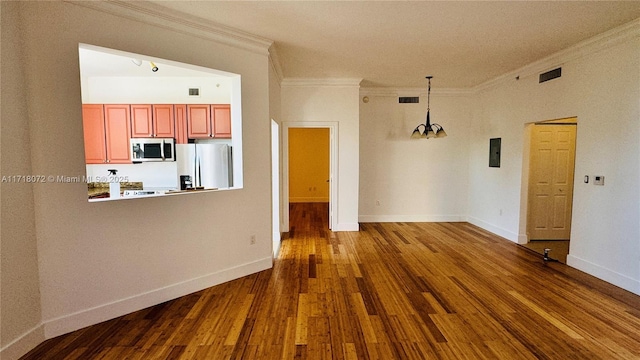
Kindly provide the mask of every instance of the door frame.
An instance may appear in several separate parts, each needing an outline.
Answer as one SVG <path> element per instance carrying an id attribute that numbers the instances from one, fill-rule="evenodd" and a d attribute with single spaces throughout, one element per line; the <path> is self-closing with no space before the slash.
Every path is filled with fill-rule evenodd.
<path id="1" fill-rule="evenodd" d="M 280 200 L 281 196 L 280 191 L 280 129 L 279 125 L 275 120 L 271 119 L 271 161 L 272 183 L 272 254 L 273 258 L 277 258 L 279 252 L 281 240 L 281 213 Z"/>
<path id="2" fill-rule="evenodd" d="M 284 122 L 282 125 L 282 166 L 283 170 L 282 179 L 283 186 L 282 193 L 282 206 L 285 210 L 283 213 L 284 232 L 289 232 L 290 228 L 289 223 L 289 134 L 289 128 L 328 128 L 330 134 L 329 149 L 330 153 L 329 176 L 330 183 L 329 190 L 329 229 L 336 229 L 338 216 L 338 162 L 337 158 L 338 152 L 338 122 Z"/>
<path id="3" fill-rule="evenodd" d="M 529 190 L 529 174 L 530 158 L 531 136 L 532 127 L 538 124 L 552 124 L 563 125 L 561 124 L 576 126 L 578 125 L 577 115 L 568 117 L 527 123 L 524 126 L 524 133 L 521 184 L 521 198 L 519 224 L 518 244 L 527 244 L 530 240 L 528 234 L 528 228 Z M 575 174 L 575 165 L 577 162 L 577 131 L 576 133 L 576 152 L 574 158 L 574 192 L 576 179 Z M 571 222 L 573 222 L 573 211 Z M 573 200 L 571 205 L 573 209 Z"/>

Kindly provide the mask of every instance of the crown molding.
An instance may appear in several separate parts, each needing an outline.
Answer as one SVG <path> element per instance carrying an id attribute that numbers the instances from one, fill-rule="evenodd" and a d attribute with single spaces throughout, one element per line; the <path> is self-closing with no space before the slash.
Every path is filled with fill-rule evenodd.
<path id="1" fill-rule="evenodd" d="M 383 87 L 363 87 L 359 89 L 361 95 L 378 96 L 384 97 L 385 96 L 391 97 L 408 96 L 427 96 L 427 88 L 413 88 Z M 438 96 L 466 96 L 475 93 L 474 89 L 456 88 L 445 88 L 441 89 L 432 89 L 430 94 Z"/>
<path id="2" fill-rule="evenodd" d="M 274 41 L 228 27 L 174 10 L 170 10 L 160 5 L 143 1 L 127 1 L 119 0 L 97 1 L 79 1 L 65 0 L 66 3 L 72 4 L 151 25 L 221 43 L 260 54 L 269 55 L 269 49 Z"/>
<path id="3" fill-rule="evenodd" d="M 362 80 L 361 78 L 286 78 L 282 80 L 281 85 L 283 87 L 287 86 L 290 87 L 308 87 L 312 86 L 337 87 L 359 87 Z"/>
<path id="4" fill-rule="evenodd" d="M 575 45 L 515 70 L 502 75 L 472 88 L 474 92 L 480 92 L 496 86 L 506 81 L 510 81 L 517 77 L 524 78 L 528 76 L 535 75 L 562 65 L 568 62 L 583 58 L 597 52 L 602 51 L 627 41 L 640 37 L 640 18 L 585 40 Z"/>

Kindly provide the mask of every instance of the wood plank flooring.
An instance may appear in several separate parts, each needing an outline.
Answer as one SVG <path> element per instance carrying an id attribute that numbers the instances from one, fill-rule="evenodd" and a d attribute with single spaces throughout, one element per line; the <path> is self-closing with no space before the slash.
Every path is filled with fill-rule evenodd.
<path id="1" fill-rule="evenodd" d="M 23 359 L 640 359 L 640 297 L 558 263 L 544 264 L 540 257 L 528 250 L 467 223 L 364 223 L 360 232 L 333 233 L 327 230 L 327 204 L 291 204 L 291 230 L 272 269 L 223 284 L 47 341 L 26 355 Z"/>

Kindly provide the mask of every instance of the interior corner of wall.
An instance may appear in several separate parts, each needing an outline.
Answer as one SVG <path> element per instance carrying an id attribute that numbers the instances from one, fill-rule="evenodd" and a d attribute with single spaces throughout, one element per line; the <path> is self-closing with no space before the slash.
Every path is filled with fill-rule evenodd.
<path id="1" fill-rule="evenodd" d="M 38 325 L 0 349 L 0 359 L 17 359 L 23 356 L 46 340 L 44 326 L 41 322 Z"/>

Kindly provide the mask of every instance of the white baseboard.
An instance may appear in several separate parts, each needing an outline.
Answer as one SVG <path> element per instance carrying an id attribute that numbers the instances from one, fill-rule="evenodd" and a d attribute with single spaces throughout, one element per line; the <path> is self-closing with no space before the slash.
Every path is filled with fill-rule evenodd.
<path id="1" fill-rule="evenodd" d="M 0 359 L 7 360 L 13 360 L 18 359 L 33 349 L 45 340 L 45 333 L 43 323 L 38 325 L 0 349 Z"/>
<path id="2" fill-rule="evenodd" d="M 528 236 L 525 234 L 520 234 L 519 236 L 518 234 L 518 239 L 517 243 L 520 244 L 526 244 L 530 241 L 528 241 Z"/>
<path id="3" fill-rule="evenodd" d="M 359 222 L 363 223 L 376 222 L 462 222 L 466 221 L 466 216 L 454 215 L 439 215 L 435 216 L 427 215 L 359 215 Z"/>
<path id="4" fill-rule="evenodd" d="M 235 279 L 267 269 L 272 267 L 272 258 L 270 256 L 259 260 L 199 277 L 120 300 L 57 318 L 44 321 L 44 335 L 48 339 L 133 312 L 155 305 Z"/>
<path id="5" fill-rule="evenodd" d="M 276 259 L 279 255 L 280 250 L 282 241 L 282 232 L 278 232 L 277 239 L 274 239 L 273 242 L 273 253 L 272 255 L 273 259 Z"/>
<path id="6" fill-rule="evenodd" d="M 640 296 L 640 281 L 629 277 L 606 268 L 586 260 L 570 254 L 567 255 L 567 265 L 575 268 L 598 278 L 624 289 Z"/>
<path id="7" fill-rule="evenodd" d="M 338 223 L 337 225 L 330 230 L 334 232 L 349 231 L 358 231 L 360 230 L 359 225 L 359 223 Z"/>
<path id="8" fill-rule="evenodd" d="M 468 217 L 468 222 L 470 223 L 509 240 L 513 242 L 519 243 L 519 235 L 516 233 L 499 227 L 474 217 Z"/>

